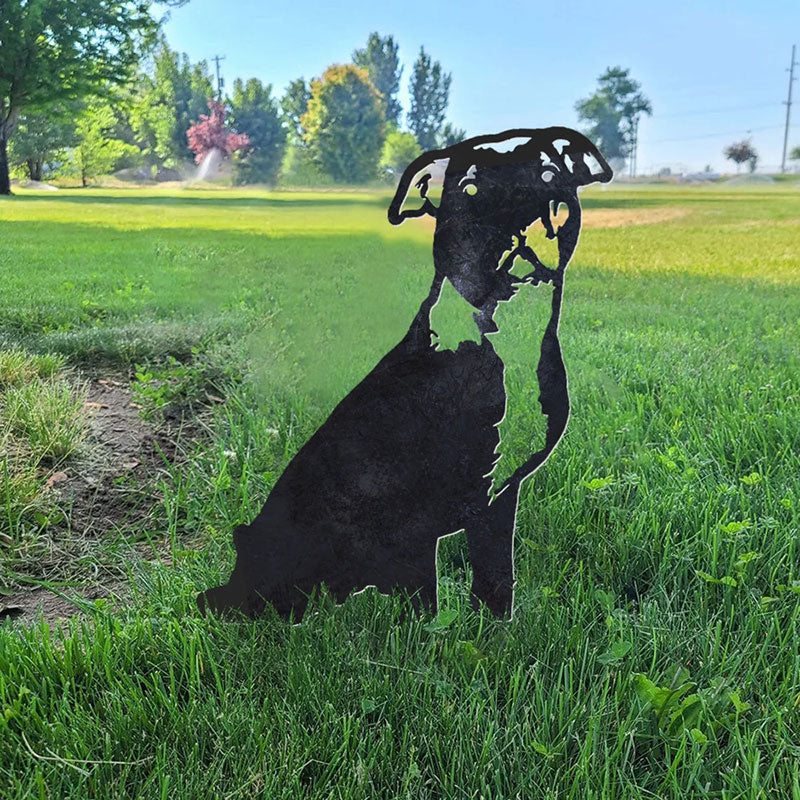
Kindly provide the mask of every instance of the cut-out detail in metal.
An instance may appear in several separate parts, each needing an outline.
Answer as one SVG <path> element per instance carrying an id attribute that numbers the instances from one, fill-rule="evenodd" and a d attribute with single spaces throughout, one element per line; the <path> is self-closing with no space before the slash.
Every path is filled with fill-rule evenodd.
<path id="1" fill-rule="evenodd" d="M 474 607 L 482 600 L 495 615 L 509 619 L 513 609 L 513 537 L 520 484 L 549 457 L 565 430 L 569 415 L 567 377 L 560 350 L 558 330 L 565 271 L 579 239 L 581 216 L 578 187 L 611 180 L 612 171 L 592 143 L 572 129 L 555 127 L 543 129 L 517 129 L 471 139 L 418 157 L 404 172 L 388 213 L 392 225 L 423 214 L 435 217 L 433 282 L 405 336 L 341 402 L 287 466 L 255 520 L 234 530 L 236 564 L 228 582 L 198 595 L 200 611 L 241 611 L 254 617 L 270 602 L 281 615 L 301 619 L 310 597 L 323 583 L 340 604 L 351 593 L 373 585 L 382 593 L 406 591 L 415 609 L 437 610 L 437 543 L 442 537 L 465 529 L 473 573 L 472 594 Z M 497 458 L 498 426 L 505 414 L 504 366 L 487 335 L 497 331 L 494 316 L 499 302 L 508 301 L 525 284 L 552 286 L 551 314 L 543 334 L 536 372 L 546 426 L 545 447 L 532 454 L 493 494 L 491 473 Z M 447 279 L 473 308 L 481 341 L 463 341 L 456 350 L 439 350 L 431 342 L 430 314 Z M 538 221 L 549 239 L 557 239 L 558 264 L 546 267 L 528 241 L 527 230 Z M 439 205 L 428 195 L 433 172 L 446 164 Z M 519 257 L 531 268 L 521 277 L 510 271 Z M 556 231 L 552 225 L 562 203 L 569 215 Z"/>

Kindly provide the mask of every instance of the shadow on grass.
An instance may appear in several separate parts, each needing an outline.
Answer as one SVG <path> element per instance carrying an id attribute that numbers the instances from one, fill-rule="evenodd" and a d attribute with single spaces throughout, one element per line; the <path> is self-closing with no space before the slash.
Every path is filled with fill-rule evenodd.
<path id="1" fill-rule="evenodd" d="M 33 202 L 44 201 L 88 205 L 100 204 L 106 205 L 167 206 L 211 207 L 215 206 L 258 207 L 282 209 L 292 207 L 315 208 L 340 207 L 350 205 L 387 207 L 391 199 L 391 188 L 387 188 L 384 192 L 366 193 L 360 194 L 343 189 L 328 193 L 324 190 L 308 190 L 312 197 L 296 196 L 293 192 L 277 193 L 272 197 L 255 196 L 251 197 L 231 196 L 219 191 L 209 192 L 208 197 L 184 196 L 177 194 L 167 194 L 159 196 L 153 194 L 124 196 L 105 194 L 88 194 L 84 195 L 64 194 L 16 194 L 12 196 L 14 202 Z"/>
<path id="2" fill-rule="evenodd" d="M 308 196 L 302 196 L 301 192 L 276 192 L 271 196 L 236 196 L 223 191 L 208 192 L 208 196 L 184 196 L 179 193 L 138 195 L 132 190 L 112 190 L 122 192 L 131 191 L 130 195 L 120 194 L 16 194 L 10 198 L 13 202 L 22 203 L 43 201 L 82 205 L 131 205 L 135 206 L 220 208 L 231 207 L 244 208 L 248 207 L 270 209 L 303 208 L 307 210 L 348 207 L 387 208 L 391 199 L 393 187 L 371 191 L 350 190 L 346 188 L 331 190 L 307 190 Z M 749 192 L 745 194 L 693 193 L 689 190 L 672 196 L 668 194 L 650 197 L 642 193 L 634 196 L 617 196 L 616 190 L 604 195 L 594 194 L 582 195 L 581 202 L 584 209 L 627 209 L 716 204 L 733 201 L 752 203 L 760 199 L 775 200 L 775 194 Z M 204 191 L 187 189 L 188 192 Z"/>

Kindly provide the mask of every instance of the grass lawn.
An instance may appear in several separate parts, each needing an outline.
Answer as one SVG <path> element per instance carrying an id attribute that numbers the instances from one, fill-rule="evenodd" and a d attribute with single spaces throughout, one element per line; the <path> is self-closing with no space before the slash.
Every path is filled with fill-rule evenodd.
<path id="1" fill-rule="evenodd" d="M 523 486 L 516 535 L 516 605 L 513 623 L 501 623 L 468 607 L 469 567 L 461 534 L 440 545 L 440 617 L 402 620 L 400 602 L 368 590 L 337 607 L 324 597 L 297 628 L 268 614 L 252 623 L 200 618 L 195 593 L 227 579 L 233 562 L 231 527 L 252 518 L 284 466 L 335 405 L 405 331 L 431 278 L 430 224 L 420 219 L 393 229 L 386 220 L 388 193 L 80 190 L 52 194 L 23 192 L 0 203 L 0 595 L 44 582 L 83 609 L 60 628 L 11 622 L 0 625 L 0 797 L 17 798 L 688 798 L 800 798 L 800 194 L 795 183 L 762 187 L 610 187 L 584 193 L 585 227 L 567 278 L 560 336 L 571 383 L 572 415 L 566 436 L 546 465 Z M 166 453 L 131 491 L 147 498 L 135 518 L 120 518 L 85 537 L 55 484 L 94 462 L 86 400 L 91 380 L 111 376 L 155 429 L 184 424 L 178 457 Z M 495 344 L 507 365 L 509 404 L 497 477 L 506 476 L 528 455 L 539 413 L 535 375 L 541 307 L 534 289 L 503 308 Z M 105 576 L 126 576 L 131 588 L 124 603 L 80 600 L 82 587 Z M 444 299 L 436 311 L 451 338 L 464 319 L 458 304 Z M 113 492 L 127 488 L 125 475 L 114 478 Z"/>

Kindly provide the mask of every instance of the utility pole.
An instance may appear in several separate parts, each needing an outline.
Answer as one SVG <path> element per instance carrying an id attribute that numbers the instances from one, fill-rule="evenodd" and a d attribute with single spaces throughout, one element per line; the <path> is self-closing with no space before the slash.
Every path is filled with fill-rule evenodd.
<path id="1" fill-rule="evenodd" d="M 785 101 L 786 109 L 786 115 L 781 170 L 783 174 L 786 170 L 786 162 L 790 121 L 790 116 L 792 101 L 792 95 L 793 83 L 795 79 L 794 74 L 794 67 L 798 65 L 795 59 L 796 45 L 793 45 L 790 66 L 788 70 L 790 75 L 789 81 L 787 101 Z"/>
<path id="2" fill-rule="evenodd" d="M 630 165 L 629 174 L 631 178 L 636 177 L 637 166 L 638 132 L 639 117 L 638 115 L 634 117 L 631 129 L 632 134 L 631 138 Z"/>
<path id="3" fill-rule="evenodd" d="M 225 60 L 225 56 L 215 55 L 212 59 L 216 65 L 217 93 L 217 98 L 220 103 L 222 99 L 222 89 L 224 85 L 224 80 L 220 74 L 220 61 Z"/>

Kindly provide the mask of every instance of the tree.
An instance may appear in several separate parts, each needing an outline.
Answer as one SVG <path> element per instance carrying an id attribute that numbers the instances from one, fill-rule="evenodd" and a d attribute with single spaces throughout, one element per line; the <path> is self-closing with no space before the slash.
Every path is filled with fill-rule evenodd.
<path id="1" fill-rule="evenodd" d="M 300 119 L 304 138 L 313 160 L 336 181 L 360 183 L 375 177 L 385 135 L 385 119 L 382 99 L 364 69 L 349 64 L 329 66 L 321 78 L 311 81 L 311 95 L 306 113 Z"/>
<path id="2" fill-rule="evenodd" d="M 353 54 L 353 64 L 367 70 L 370 80 L 383 98 L 385 118 L 388 123 L 398 127 L 402 108 L 396 97 L 398 92 L 403 69 L 398 60 L 398 46 L 394 41 L 392 36 L 381 38 L 377 32 L 372 32 L 369 37 L 365 48 L 355 50 Z"/>
<path id="3" fill-rule="evenodd" d="M 77 143 L 72 152 L 73 169 L 81 176 L 82 185 L 86 187 L 90 179 L 110 172 L 121 158 L 134 152 L 136 148 L 121 140 L 113 138 L 112 130 L 118 121 L 109 104 L 99 99 L 95 99 L 89 103 L 86 109 L 77 119 L 75 131 Z"/>
<path id="4" fill-rule="evenodd" d="M 140 145 L 153 162 L 159 165 L 175 166 L 194 157 L 188 146 L 186 131 L 207 109 L 207 100 L 214 96 L 212 81 L 205 60 L 192 65 L 186 54 L 180 54 L 170 49 L 165 40 L 161 39 L 152 57 L 149 74 L 138 75 L 139 88 L 131 109 L 131 124 Z"/>
<path id="5" fill-rule="evenodd" d="M 292 144 L 304 146 L 303 133 L 301 119 L 308 109 L 308 102 L 310 98 L 310 89 L 302 77 L 290 82 L 281 101 L 281 107 L 289 128 Z"/>
<path id="6" fill-rule="evenodd" d="M 788 156 L 790 160 L 800 160 L 800 145 L 793 147 Z"/>
<path id="7" fill-rule="evenodd" d="M 439 62 L 432 62 L 430 57 L 422 47 L 418 58 L 414 65 L 410 86 L 411 100 L 411 107 L 408 117 L 409 127 L 416 137 L 421 147 L 425 150 L 434 149 L 445 118 L 452 76 L 443 72 Z"/>
<path id="8" fill-rule="evenodd" d="M 608 68 L 598 79 L 598 88 L 595 93 L 577 102 L 575 108 L 581 121 L 589 122 L 590 126 L 586 132 L 587 136 L 594 141 L 607 160 L 621 160 L 626 158 L 631 154 L 634 144 L 636 128 L 640 114 L 652 115 L 652 105 L 641 91 L 641 85 L 630 77 L 630 71 L 619 66 Z"/>
<path id="9" fill-rule="evenodd" d="M 758 155 L 750 140 L 746 139 L 738 142 L 733 143 L 724 148 L 723 153 L 726 159 L 734 161 L 737 165 L 737 172 L 739 172 L 743 163 L 749 162 L 750 172 L 754 172 L 758 161 Z"/>
<path id="10" fill-rule="evenodd" d="M 264 85 L 258 80 L 254 78 L 244 83 L 239 79 L 234 80 L 233 95 L 229 102 L 231 113 L 231 122 L 236 130 L 245 131 L 249 142 L 249 148 L 240 152 L 235 161 L 234 181 L 239 184 L 258 182 L 273 184 L 276 180 L 285 151 L 287 134 L 281 118 L 277 102 L 271 95 L 272 85 Z"/>
<path id="11" fill-rule="evenodd" d="M 41 107 L 53 102 L 77 99 L 101 91 L 107 84 L 126 80 L 130 66 L 137 61 L 137 48 L 155 35 L 159 23 L 149 13 L 150 3 L 146 0 L 2 0 L 0 7 L 0 194 L 10 194 L 7 146 L 20 115 L 26 108 Z M 166 4 L 178 5 L 185 0 L 166 0 Z"/>
<path id="12" fill-rule="evenodd" d="M 200 120 L 191 126 L 186 133 L 190 148 L 195 155 L 195 162 L 199 164 L 211 152 L 215 150 L 228 154 L 247 148 L 249 144 L 248 136 L 226 127 L 226 110 L 224 104 L 215 100 L 208 100 L 207 104 L 210 114 L 206 115 L 200 115 Z"/>
<path id="13" fill-rule="evenodd" d="M 385 139 L 379 166 L 392 175 L 403 173 L 405 169 L 422 151 L 414 135 L 408 132 L 402 132 L 394 128 L 389 131 Z"/>
<path id="14" fill-rule="evenodd" d="M 593 141 L 609 162 L 623 162 L 628 154 L 628 146 L 621 128 L 621 112 L 615 108 L 602 93 L 597 93 L 577 103 L 576 108 L 580 120 L 590 122 L 589 128 L 585 131 L 587 136 Z"/>
<path id="15" fill-rule="evenodd" d="M 462 141 L 466 138 L 466 131 L 463 129 L 457 128 L 448 123 L 447 123 L 441 131 L 438 137 L 438 146 L 441 148 L 446 148 L 454 145 Z"/>
<path id="16" fill-rule="evenodd" d="M 30 180 L 41 181 L 45 165 L 51 165 L 57 161 L 63 162 L 67 160 L 66 150 L 76 143 L 75 117 L 77 113 L 76 102 L 68 104 L 53 104 L 42 109 L 29 109 L 20 115 L 17 125 L 9 143 L 8 154 L 10 166 L 25 166 Z"/>

